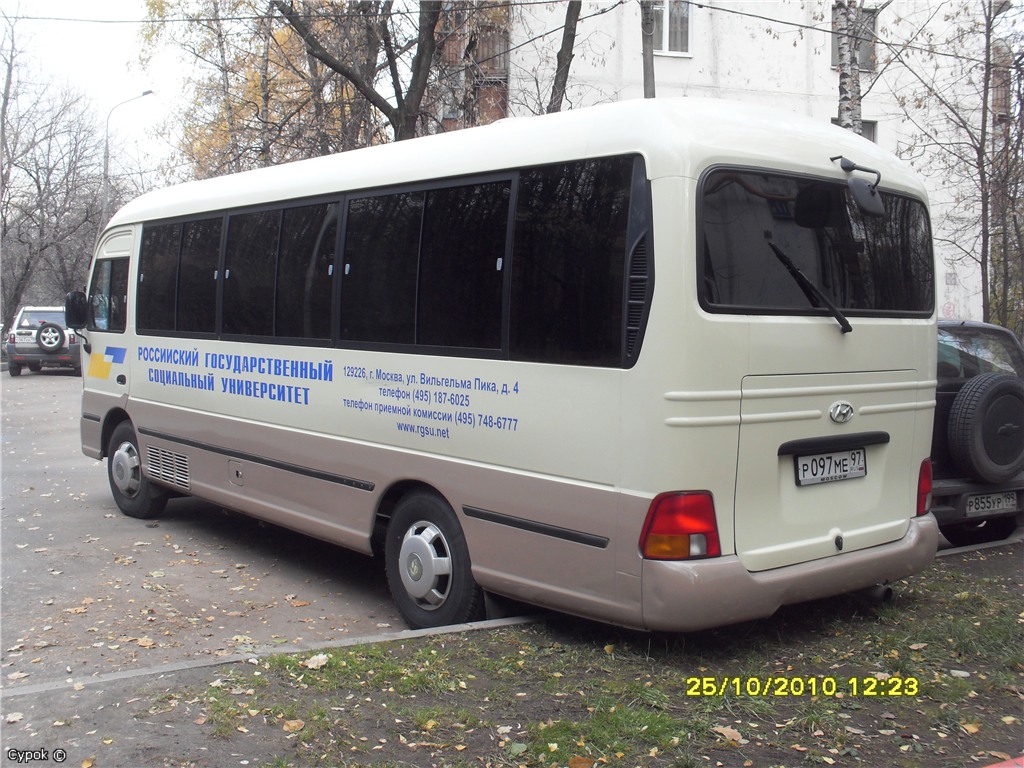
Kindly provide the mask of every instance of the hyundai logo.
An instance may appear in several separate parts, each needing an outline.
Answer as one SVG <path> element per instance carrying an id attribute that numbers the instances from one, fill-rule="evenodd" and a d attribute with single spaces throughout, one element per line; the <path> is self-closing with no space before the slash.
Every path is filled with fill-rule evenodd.
<path id="1" fill-rule="evenodd" d="M 831 405 L 829 412 L 830 417 L 833 422 L 839 424 L 845 424 L 851 421 L 855 414 L 854 407 L 849 402 L 843 401 L 839 401 Z"/>

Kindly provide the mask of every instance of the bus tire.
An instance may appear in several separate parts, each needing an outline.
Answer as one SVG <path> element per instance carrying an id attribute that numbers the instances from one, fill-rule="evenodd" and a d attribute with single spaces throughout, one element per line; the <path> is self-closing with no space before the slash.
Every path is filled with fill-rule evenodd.
<path id="1" fill-rule="evenodd" d="M 978 480 L 989 483 L 1004 483 L 1024 470 L 1024 425 L 1021 418 L 1024 413 L 1024 383 L 1017 377 L 1005 374 L 985 373 L 970 379 L 959 392 L 951 408 L 947 434 L 951 455 L 963 470 Z"/>
<path id="2" fill-rule="evenodd" d="M 452 509 L 444 500 L 429 492 L 413 492 L 399 502 L 388 526 L 385 543 L 385 568 L 390 591 L 401 615 L 411 628 L 428 628 L 468 622 L 482 617 L 484 604 L 482 591 L 472 578 L 470 557 L 464 534 Z"/>
<path id="3" fill-rule="evenodd" d="M 115 502 L 123 514 L 132 518 L 148 519 L 158 516 L 167 504 L 167 494 L 152 483 L 144 474 L 141 467 L 141 457 L 135 432 L 130 421 L 121 421 L 113 431 L 108 446 L 107 459 L 108 479 Z"/>

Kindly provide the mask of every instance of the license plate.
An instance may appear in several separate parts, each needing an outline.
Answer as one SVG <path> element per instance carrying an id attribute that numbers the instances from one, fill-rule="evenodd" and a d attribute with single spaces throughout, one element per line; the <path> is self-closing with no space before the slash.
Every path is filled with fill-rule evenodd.
<path id="1" fill-rule="evenodd" d="M 1001 511 L 1014 511 L 1017 506 L 1015 491 L 1006 492 L 974 495 L 968 496 L 967 500 L 966 515 L 971 516 L 982 515 L 990 512 Z"/>
<path id="2" fill-rule="evenodd" d="M 866 476 L 866 452 L 864 447 L 835 452 L 795 457 L 796 484 L 800 486 L 839 481 Z"/>

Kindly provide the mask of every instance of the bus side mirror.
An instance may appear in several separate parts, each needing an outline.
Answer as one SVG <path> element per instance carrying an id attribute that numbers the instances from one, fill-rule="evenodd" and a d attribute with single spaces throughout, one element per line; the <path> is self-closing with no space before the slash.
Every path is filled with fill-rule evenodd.
<path id="1" fill-rule="evenodd" d="M 864 216 L 879 217 L 885 216 L 885 209 L 881 197 L 877 191 L 876 187 L 863 178 L 851 177 L 847 182 L 854 201 Z"/>
<path id="2" fill-rule="evenodd" d="M 69 329 L 77 330 L 86 327 L 88 323 L 88 299 L 84 292 L 78 291 L 68 292 L 65 301 L 65 321 Z"/>

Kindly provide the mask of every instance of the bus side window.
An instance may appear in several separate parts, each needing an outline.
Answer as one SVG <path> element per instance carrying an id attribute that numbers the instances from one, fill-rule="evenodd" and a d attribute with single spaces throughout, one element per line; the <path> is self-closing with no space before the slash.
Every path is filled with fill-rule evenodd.
<path id="1" fill-rule="evenodd" d="M 521 172 L 513 250 L 510 343 L 510 357 L 515 360 L 601 366 L 621 365 L 624 268 L 633 165 L 633 156 L 621 156 L 538 167 Z"/>
<path id="2" fill-rule="evenodd" d="M 428 191 L 422 235 L 417 306 L 417 344 L 460 348 L 501 349 L 503 266 L 507 237 L 510 181 L 443 188 Z"/>
<path id="3" fill-rule="evenodd" d="M 223 218 L 217 218 L 186 222 L 182 225 L 180 266 L 178 276 L 177 313 L 176 320 L 177 330 L 181 332 L 202 332 L 211 333 L 215 331 L 217 288 L 217 273 L 220 254 L 220 244 Z"/>
<path id="4" fill-rule="evenodd" d="M 98 261 L 94 270 L 89 297 L 89 330 L 116 332 L 123 332 L 126 327 L 126 304 L 128 265 L 128 259 L 105 259 Z"/>
<path id="5" fill-rule="evenodd" d="M 176 315 L 179 260 L 181 245 L 181 224 L 144 225 L 141 247 L 137 296 L 136 327 L 139 332 L 156 331 L 174 331 L 176 327 Z"/>
<path id="6" fill-rule="evenodd" d="M 277 267 L 275 325 L 275 336 L 325 340 L 331 338 L 331 303 L 334 259 L 337 234 L 337 208 L 333 203 L 284 209 Z"/>
<path id="7" fill-rule="evenodd" d="M 222 333 L 249 336 L 273 336 L 275 280 L 280 232 L 281 214 L 280 209 L 233 215 L 229 217 L 223 281 Z"/>
<path id="8" fill-rule="evenodd" d="M 342 285 L 340 338 L 345 341 L 358 341 L 414 344 L 415 340 L 415 313 L 419 242 L 424 199 L 422 191 L 350 199 L 348 205 Z"/>

